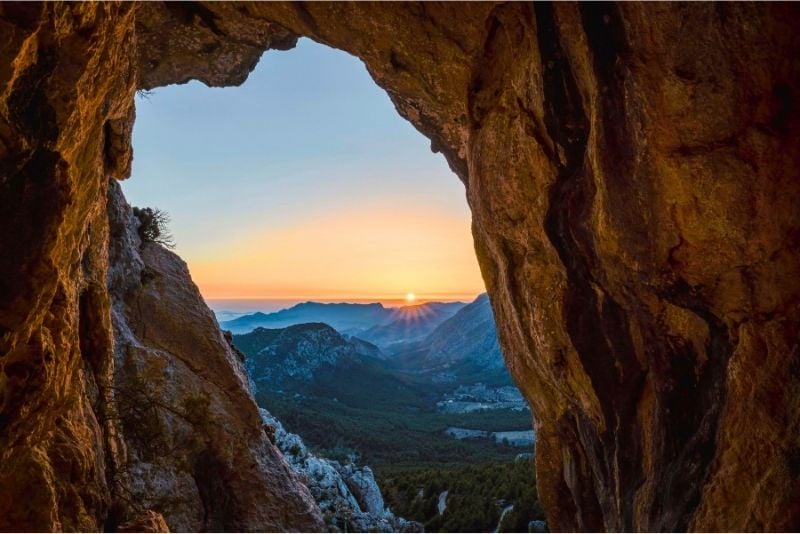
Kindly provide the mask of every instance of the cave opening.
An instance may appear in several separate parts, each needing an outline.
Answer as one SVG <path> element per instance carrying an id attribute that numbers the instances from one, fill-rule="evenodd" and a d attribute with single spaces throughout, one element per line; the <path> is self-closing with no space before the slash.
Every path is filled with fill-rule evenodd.
<path id="1" fill-rule="evenodd" d="M 521 530 L 544 517 L 535 492 L 532 456 L 533 432 L 529 407 L 507 373 L 497 339 L 493 316 L 475 256 L 463 184 L 453 176 L 442 156 L 431 152 L 428 140 L 398 115 L 386 93 L 376 85 L 358 58 L 303 38 L 291 52 L 267 51 L 241 88 L 209 88 L 196 81 L 137 94 L 132 176 L 121 185 L 131 206 L 159 208 L 169 215 L 168 229 L 174 239 L 174 251 L 187 262 L 193 280 L 241 359 L 272 437 L 294 468 L 309 454 L 339 467 L 340 475 L 370 466 L 385 503 L 396 515 L 425 525 L 426 530 Z M 345 518 L 336 499 L 317 500 L 333 525 L 350 529 L 368 526 Z M 356 499 L 362 511 L 375 515 L 381 506 Z M 315 497 L 329 489 L 310 488 Z M 144 253 L 146 276 L 153 276 Z"/>
<path id="2" fill-rule="evenodd" d="M 115 179 L 129 177 L 135 91 L 198 79 L 215 86 L 240 85 L 265 49 L 290 49 L 302 35 L 362 58 L 376 82 L 391 94 L 398 112 L 432 140 L 467 186 L 476 248 L 510 369 L 536 411 L 538 495 L 546 507 L 549 530 L 792 531 L 800 524 L 800 479 L 797 475 L 800 294 L 799 211 L 800 107 L 791 105 L 800 85 L 797 4 L 501 3 L 249 2 L 7 3 L 0 3 L 2 97 L 0 101 L 0 251 L 0 531 L 98 531 L 105 525 L 125 531 L 323 531 L 326 524 L 308 489 L 277 453 L 275 425 L 266 425 L 246 387 L 245 356 L 236 352 L 191 282 L 185 264 L 166 249 L 142 244 Z"/>

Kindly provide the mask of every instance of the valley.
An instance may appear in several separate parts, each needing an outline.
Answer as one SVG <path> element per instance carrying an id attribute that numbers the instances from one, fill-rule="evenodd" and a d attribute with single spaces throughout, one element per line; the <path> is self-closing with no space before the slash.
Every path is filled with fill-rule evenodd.
<path id="1" fill-rule="evenodd" d="M 490 303 L 484 294 L 471 303 L 430 303 L 388 309 L 379 304 L 326 304 L 307 302 L 277 312 L 248 314 L 221 324 L 233 331 L 232 342 L 242 353 L 257 403 L 268 411 L 290 432 L 297 434 L 317 456 L 342 465 L 369 465 L 391 510 L 434 531 L 450 531 L 479 525 L 493 531 L 504 509 L 513 505 L 517 513 L 506 512 L 507 522 L 542 519 L 535 497 L 525 492 L 500 489 L 505 483 L 480 490 L 473 479 L 469 496 L 464 495 L 464 482 L 455 482 L 474 478 L 476 468 L 493 474 L 485 480 L 521 478 L 529 483 L 534 437 L 531 412 L 507 373 L 497 341 Z M 453 492 L 443 514 L 429 504 L 429 484 Z M 473 523 L 460 523 L 453 517 L 465 517 L 465 507 L 482 511 L 479 518 L 470 510 Z M 421 485 L 415 492 L 406 491 L 410 485 Z"/>

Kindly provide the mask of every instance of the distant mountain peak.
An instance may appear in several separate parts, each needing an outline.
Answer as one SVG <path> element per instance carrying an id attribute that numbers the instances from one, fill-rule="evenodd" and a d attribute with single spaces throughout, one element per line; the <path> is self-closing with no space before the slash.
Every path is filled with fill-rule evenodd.
<path id="1" fill-rule="evenodd" d="M 287 310 L 301 309 L 305 308 L 322 307 L 332 308 L 339 307 L 353 307 L 368 308 L 385 309 L 382 303 L 377 302 L 373 303 L 360 303 L 338 302 L 334 302 L 326 303 L 314 301 L 304 301 L 306 302 L 299 303 L 286 309 Z"/>
<path id="2" fill-rule="evenodd" d="M 285 332 L 295 332 L 318 331 L 326 331 L 332 334 L 341 336 L 339 332 L 328 324 L 320 322 L 311 322 L 309 323 L 302 323 L 290 326 L 283 329 L 281 329 Z"/>
<path id="3" fill-rule="evenodd" d="M 387 325 L 399 320 L 406 320 L 406 322 L 431 323 L 432 327 L 416 335 L 419 337 L 430 332 L 432 328 L 464 306 L 464 303 L 453 303 L 433 302 L 396 308 L 387 308 L 381 303 L 324 303 L 308 301 L 271 313 L 258 312 L 220 323 L 223 328 L 239 334 L 251 331 L 258 327 L 273 328 L 283 328 L 300 323 L 325 323 L 337 330 L 350 334 L 364 332 L 376 326 Z M 379 339 L 366 339 L 369 341 L 381 343 Z"/>
<path id="4" fill-rule="evenodd" d="M 387 321 L 381 324 L 376 325 L 358 335 L 364 339 L 380 346 L 387 350 L 394 350 L 402 345 L 421 340 L 435 329 L 440 324 L 451 317 L 466 305 L 461 302 L 429 302 L 425 303 L 393 308 Z"/>
<path id="5" fill-rule="evenodd" d="M 443 321 L 421 341 L 398 353 L 394 357 L 404 368 L 418 372 L 440 376 L 442 381 L 471 380 L 486 380 L 498 384 L 511 384 L 504 362 L 498 341 L 491 303 L 487 294 L 483 292 L 472 302 L 460 308 L 455 314 Z"/>

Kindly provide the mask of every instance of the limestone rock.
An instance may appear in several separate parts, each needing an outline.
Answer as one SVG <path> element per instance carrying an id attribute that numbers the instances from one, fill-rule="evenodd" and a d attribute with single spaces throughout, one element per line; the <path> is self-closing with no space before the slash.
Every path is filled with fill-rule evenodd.
<path id="1" fill-rule="evenodd" d="M 275 443 L 280 449 L 293 469 L 305 482 L 324 514 L 327 529 L 336 532 L 422 532 L 422 525 L 396 516 L 385 506 L 381 493 L 370 468 L 366 466 L 358 467 L 352 464 L 343 465 L 336 461 L 316 456 L 309 451 L 301 438 L 297 435 L 286 431 L 282 424 L 265 409 L 259 408 L 264 424 L 269 427 L 274 435 Z"/>
<path id="2" fill-rule="evenodd" d="M 553 530 L 669 530 L 786 529 L 800 525 L 800 479 L 798 475 L 800 363 L 797 333 L 800 329 L 800 179 L 800 124 L 796 96 L 800 86 L 800 38 L 794 28 L 800 8 L 785 4 L 549 4 L 408 5 L 391 9 L 379 4 L 252 4 L 237 13 L 230 5 L 204 4 L 226 33 L 250 33 L 267 21 L 359 56 L 402 114 L 432 141 L 466 185 L 478 257 L 497 320 L 499 336 L 508 366 L 537 416 L 537 482 Z M 185 36 L 200 36 L 205 24 L 198 17 L 181 29 Z M 206 79 L 201 64 L 188 66 L 197 79 Z M 141 32 L 157 34 L 160 23 Z"/>
<path id="3" fill-rule="evenodd" d="M 379 516 L 386 515 L 386 507 L 380 490 L 376 482 L 371 469 L 367 466 L 358 467 L 353 464 L 347 464 L 345 465 L 340 465 L 338 469 L 347 484 L 349 489 L 356 499 L 361 510 L 369 514 Z"/>
<path id="4" fill-rule="evenodd" d="M 112 299 L 112 319 L 115 335 L 115 370 L 114 380 L 115 414 L 121 422 L 127 451 L 113 478 L 118 491 L 136 506 L 161 512 L 172 531 L 237 531 L 299 529 L 313 530 L 321 526 L 321 516 L 310 495 L 266 436 L 240 359 L 222 332 L 192 281 L 185 263 L 174 254 L 158 244 L 140 241 L 137 234 L 138 222 L 122 196 L 118 183 L 111 183 L 109 194 L 110 241 L 109 286 Z"/>
<path id="5" fill-rule="evenodd" d="M 99 412 L 113 369 L 110 305 L 105 282 L 107 259 L 106 186 L 110 172 L 121 177 L 128 171 L 130 141 L 112 134 L 112 121 L 132 122 L 136 72 L 129 59 L 135 55 L 134 4 L 55 5 L 42 3 L 4 4 L 0 8 L 0 220 L 0 436 L 0 531 L 99 531 L 112 501 L 108 479 L 109 457 L 115 452 L 114 424 Z M 117 148 L 106 151 L 106 139 Z"/>
<path id="6" fill-rule="evenodd" d="M 799 6 L 787 3 L 604 3 L 600 4 L 478 3 L 4 3 L 0 4 L 0 489 L 0 530 L 100 530 L 111 506 L 116 464 L 124 446 L 118 422 L 105 411 L 115 366 L 108 270 L 107 178 L 128 175 L 134 90 L 197 79 L 216 85 L 241 83 L 266 48 L 288 48 L 299 35 L 358 55 L 404 117 L 429 138 L 467 187 L 477 254 L 495 315 L 505 360 L 537 417 L 537 481 L 551 530 L 797 530 L 800 526 L 800 349 L 800 205 Z M 172 270 L 162 253 L 145 251 L 156 266 Z M 131 366 L 139 374 L 151 358 Z"/>

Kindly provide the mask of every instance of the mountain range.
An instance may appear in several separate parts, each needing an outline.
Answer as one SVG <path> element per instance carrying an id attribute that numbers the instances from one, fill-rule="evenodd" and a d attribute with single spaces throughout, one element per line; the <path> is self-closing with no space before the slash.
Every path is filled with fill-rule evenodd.
<path id="1" fill-rule="evenodd" d="M 280 311 L 269 313 L 257 312 L 226 321 L 221 321 L 221 327 L 236 334 L 246 333 L 258 327 L 271 328 L 281 328 L 304 323 L 324 323 L 343 333 L 350 334 L 357 334 L 364 339 L 378 343 L 389 344 L 417 340 L 429 333 L 440 323 L 454 315 L 457 311 L 466 305 L 462 302 L 433 302 L 396 308 L 388 308 L 379 303 L 360 304 L 356 303 L 330 303 L 304 302 Z"/>
<path id="2" fill-rule="evenodd" d="M 346 303 L 330 303 L 304 302 L 276 312 L 269 313 L 257 312 L 253 314 L 245 315 L 233 320 L 221 322 L 221 327 L 237 334 L 251 331 L 258 327 L 271 328 L 282 328 L 298 324 L 319 322 L 327 324 L 340 331 L 355 329 L 365 329 L 377 324 L 387 321 L 392 312 L 379 303 L 362 304 Z"/>
<path id="3" fill-rule="evenodd" d="M 246 367 L 257 390 L 267 388 L 295 393 L 320 395 L 329 398 L 351 398 L 372 402 L 390 392 L 394 400 L 414 404 L 411 399 L 429 397 L 432 390 L 445 390 L 480 382 L 494 386 L 511 385 L 500 351 L 490 303 L 487 295 L 483 294 L 470 304 L 436 303 L 405 307 L 391 311 L 391 321 L 371 327 L 356 335 L 342 333 L 329 324 L 318 322 L 296 324 L 282 328 L 258 327 L 246 334 L 234 334 L 233 342 L 246 356 Z M 300 305 L 300 312 L 293 310 L 296 317 L 339 311 L 344 313 L 346 322 L 384 308 L 379 305 L 326 305 L 318 307 Z M 287 315 L 279 312 L 273 315 L 271 322 L 287 321 Z M 363 397 L 364 390 L 373 391 L 372 397 Z M 350 386 L 357 387 L 357 391 L 349 391 Z"/>
<path id="4" fill-rule="evenodd" d="M 276 328 L 257 327 L 250 332 L 232 334 L 232 344 L 241 351 L 257 402 L 278 416 L 288 429 L 299 434 L 322 455 L 342 461 L 355 457 L 377 469 L 462 467 L 469 464 L 512 460 L 521 448 L 502 444 L 485 437 L 494 432 L 530 431 L 532 418 L 520 394 L 509 400 L 506 396 L 516 391 L 504 365 L 497 339 L 490 301 L 485 294 L 468 304 L 433 303 L 390 310 L 378 305 L 304 305 L 273 314 L 262 314 L 255 319 L 272 324 L 327 313 L 327 319 L 337 325 L 365 322 L 365 317 L 379 315 L 381 323 L 344 332 L 325 322 L 309 322 Z M 461 429 L 483 438 L 455 439 L 446 429 Z M 332 317 L 341 311 L 344 317 Z"/>
<path id="5" fill-rule="evenodd" d="M 406 306 L 394 309 L 387 323 L 379 324 L 360 332 L 351 332 L 358 336 L 379 346 L 385 351 L 393 352 L 404 344 L 422 340 L 444 322 L 452 317 L 466 306 L 461 302 L 431 302 L 412 306 Z"/>
<path id="6" fill-rule="evenodd" d="M 461 308 L 451 317 L 442 322 L 427 336 L 422 340 L 406 345 L 403 350 L 395 359 L 399 368 L 421 375 L 429 375 L 435 382 L 456 383 L 463 385 L 480 382 L 499 386 L 512 384 L 505 365 L 497 337 L 496 328 L 490 301 L 486 293 L 480 295 L 471 303 Z"/>
<path id="7" fill-rule="evenodd" d="M 388 365 L 379 348 L 365 341 L 342 334 L 324 323 L 307 323 L 279 329 L 268 329 L 260 327 L 247 334 L 237 334 L 233 336 L 234 345 L 246 355 L 245 364 L 256 394 L 265 391 L 296 395 L 335 399 L 352 407 L 373 407 L 377 404 L 421 404 L 426 392 L 406 381 Z"/>

